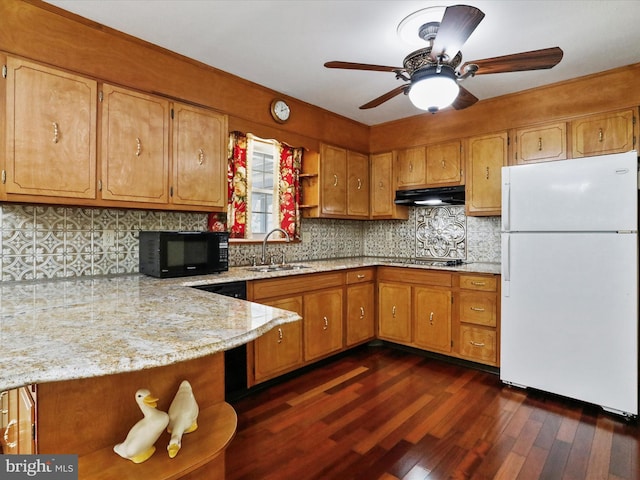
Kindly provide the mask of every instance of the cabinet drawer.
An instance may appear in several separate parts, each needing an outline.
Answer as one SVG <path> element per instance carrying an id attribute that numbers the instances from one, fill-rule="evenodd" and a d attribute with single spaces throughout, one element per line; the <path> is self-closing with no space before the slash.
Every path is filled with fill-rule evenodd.
<path id="1" fill-rule="evenodd" d="M 253 290 L 252 301 L 258 301 L 262 299 L 304 293 L 308 291 L 321 289 L 343 285 L 344 279 L 344 272 L 332 272 L 330 273 L 325 273 L 298 275 L 283 278 L 258 280 L 252 282 Z"/>
<path id="2" fill-rule="evenodd" d="M 361 269 L 355 269 L 347 271 L 346 276 L 346 284 L 352 284 L 373 281 L 374 277 L 374 270 L 371 268 L 365 268 Z"/>
<path id="3" fill-rule="evenodd" d="M 460 304 L 459 317 L 461 322 L 470 323 L 492 327 L 496 326 L 496 294 L 489 294 L 466 292 L 460 292 Z"/>
<path id="4" fill-rule="evenodd" d="M 423 285 L 450 287 L 452 286 L 452 274 L 447 272 L 434 270 L 405 267 L 380 267 L 378 271 L 378 281 L 385 281 Z"/>
<path id="5" fill-rule="evenodd" d="M 473 361 L 485 363 L 497 364 L 497 336 L 494 330 L 478 328 L 462 325 L 460 328 L 460 339 L 459 352 L 461 356 Z"/>
<path id="6" fill-rule="evenodd" d="M 496 291 L 497 287 L 497 278 L 494 276 L 488 276 L 474 275 L 460 274 L 460 288 L 473 290 L 490 291 Z"/>

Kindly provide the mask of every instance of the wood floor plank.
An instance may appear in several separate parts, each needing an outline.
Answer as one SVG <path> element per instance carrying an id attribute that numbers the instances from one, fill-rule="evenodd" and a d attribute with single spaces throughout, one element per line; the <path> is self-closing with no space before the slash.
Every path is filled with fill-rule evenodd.
<path id="1" fill-rule="evenodd" d="M 493 374 L 386 347 L 363 347 L 288 379 L 233 402 L 238 416 L 238 430 L 226 453 L 226 480 L 424 480 L 428 479 L 481 480 L 499 478 L 525 480 L 588 480 L 602 478 L 612 480 L 639 480 L 640 432 L 637 422 L 626 422 L 595 407 L 536 391 L 507 387 Z"/>

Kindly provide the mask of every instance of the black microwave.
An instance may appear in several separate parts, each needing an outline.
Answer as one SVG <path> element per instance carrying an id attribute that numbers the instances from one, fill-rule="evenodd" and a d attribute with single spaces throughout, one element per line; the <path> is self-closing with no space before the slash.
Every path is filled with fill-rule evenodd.
<path id="1" fill-rule="evenodd" d="M 171 231 L 139 231 L 139 269 L 140 273 L 159 278 L 165 278 L 216 273 L 228 270 L 228 256 L 229 236 L 228 232 L 217 232 L 199 231 L 193 232 Z"/>

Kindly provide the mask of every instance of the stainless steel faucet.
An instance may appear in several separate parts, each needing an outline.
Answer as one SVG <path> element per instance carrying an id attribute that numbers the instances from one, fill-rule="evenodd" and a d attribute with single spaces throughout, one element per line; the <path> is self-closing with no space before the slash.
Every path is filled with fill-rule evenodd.
<path id="1" fill-rule="evenodd" d="M 275 232 L 279 231 L 285 235 L 286 241 L 288 244 L 291 240 L 289 235 L 284 229 L 280 228 L 274 228 L 274 229 L 267 233 L 263 240 L 261 262 L 263 265 L 266 264 L 266 247 L 268 238 Z"/>

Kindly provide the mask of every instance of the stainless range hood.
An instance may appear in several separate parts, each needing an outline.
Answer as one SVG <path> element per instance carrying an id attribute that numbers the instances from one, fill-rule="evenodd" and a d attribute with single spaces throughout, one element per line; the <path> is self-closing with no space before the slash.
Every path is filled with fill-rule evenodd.
<path id="1" fill-rule="evenodd" d="M 463 186 L 456 186 L 432 188 L 415 189 L 409 190 L 396 190 L 395 204 L 410 206 L 431 206 L 454 205 L 464 205 L 465 201 L 465 187 Z"/>

